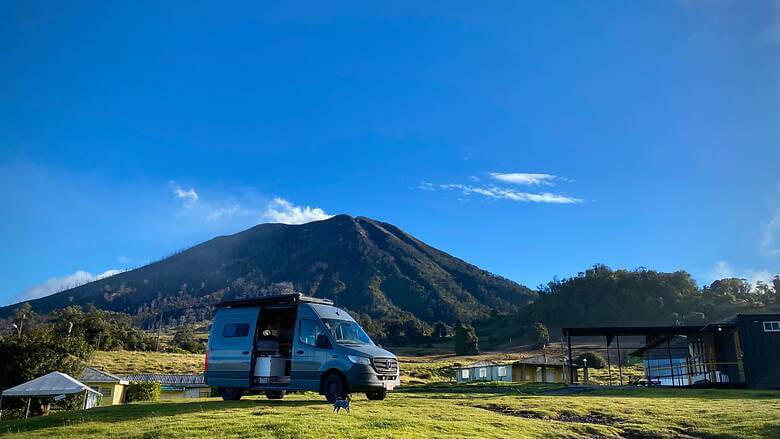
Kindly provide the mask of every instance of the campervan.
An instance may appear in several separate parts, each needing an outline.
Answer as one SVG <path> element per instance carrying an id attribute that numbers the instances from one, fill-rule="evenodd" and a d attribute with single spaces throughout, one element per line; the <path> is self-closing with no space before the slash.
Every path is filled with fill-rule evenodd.
<path id="1" fill-rule="evenodd" d="M 330 403 L 351 393 L 365 393 L 370 400 L 381 400 L 400 384 L 400 372 L 396 356 L 376 345 L 355 320 L 345 311 L 333 306 L 333 301 L 308 297 L 297 293 L 221 302 L 217 307 L 208 342 L 205 365 L 205 379 L 207 384 L 217 388 L 224 400 L 238 400 L 245 393 L 264 393 L 270 399 L 280 399 L 288 392 L 315 391 L 324 395 Z"/>

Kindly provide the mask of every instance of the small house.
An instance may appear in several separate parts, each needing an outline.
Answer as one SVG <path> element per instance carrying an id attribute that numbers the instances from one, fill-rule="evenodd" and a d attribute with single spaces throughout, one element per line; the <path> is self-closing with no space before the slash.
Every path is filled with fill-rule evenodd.
<path id="1" fill-rule="evenodd" d="M 85 367 L 79 378 L 79 380 L 102 395 L 100 406 L 107 406 L 121 404 L 126 402 L 126 393 L 128 381 L 110 373 L 105 371 L 90 367 Z"/>
<path id="2" fill-rule="evenodd" d="M 508 364 L 501 364 L 490 361 L 479 361 L 455 368 L 456 374 L 456 379 L 458 383 L 463 383 L 483 381 L 503 381 L 508 382 L 512 380 L 512 366 Z"/>
<path id="3" fill-rule="evenodd" d="M 161 385 L 161 399 L 193 398 L 208 397 L 211 395 L 211 387 L 205 383 L 203 374 L 133 374 L 131 375 L 122 375 L 122 378 L 130 382 L 159 382 Z"/>
<path id="4" fill-rule="evenodd" d="M 512 381 L 519 382 L 560 383 L 566 383 L 568 374 L 568 368 L 563 358 L 546 355 L 541 355 L 519 360 L 512 363 Z"/>

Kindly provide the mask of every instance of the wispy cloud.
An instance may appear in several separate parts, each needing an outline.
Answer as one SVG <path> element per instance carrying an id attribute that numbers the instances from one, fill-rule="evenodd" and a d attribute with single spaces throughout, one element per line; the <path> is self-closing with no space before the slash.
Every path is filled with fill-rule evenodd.
<path id="1" fill-rule="evenodd" d="M 294 205 L 288 201 L 282 198 L 274 198 L 268 205 L 264 213 L 264 218 L 270 222 L 289 224 L 301 224 L 330 218 L 333 216 L 326 213 L 323 209 L 314 207 L 314 208 L 307 206 L 303 207 Z"/>
<path id="2" fill-rule="evenodd" d="M 734 269 L 731 265 L 724 261 L 718 261 L 714 267 L 709 272 L 705 274 L 705 279 L 709 282 L 721 279 L 732 278 L 736 278 L 745 279 L 754 286 L 760 281 L 770 284 L 774 274 L 767 270 L 743 269 Z"/>
<path id="3" fill-rule="evenodd" d="M 541 185 L 552 186 L 558 177 L 550 174 L 534 173 L 501 173 L 493 172 L 489 174 L 492 179 L 507 183 L 530 186 L 536 186 Z"/>
<path id="4" fill-rule="evenodd" d="M 76 272 L 62 276 L 57 276 L 49 278 L 46 282 L 33 286 L 17 294 L 14 302 L 21 302 L 35 299 L 43 297 L 90 282 L 112 276 L 121 272 L 121 270 L 111 269 L 96 275 L 83 270 L 77 270 Z"/>
<path id="5" fill-rule="evenodd" d="M 459 184 L 443 184 L 438 187 L 447 190 L 458 190 L 465 196 L 478 195 L 495 199 L 501 199 L 524 202 L 563 204 L 575 204 L 584 202 L 584 200 L 577 198 L 565 195 L 546 192 L 542 193 L 535 193 L 525 192 L 493 186 L 474 186 Z"/>
<path id="6" fill-rule="evenodd" d="M 206 218 L 209 221 L 218 221 L 226 218 L 233 217 L 237 215 L 250 216 L 255 216 L 258 212 L 255 210 L 245 208 L 238 204 L 234 204 L 229 206 L 223 207 L 218 207 L 211 210 L 207 213 Z"/>
<path id="7" fill-rule="evenodd" d="M 523 173 L 519 172 L 505 173 L 492 172 L 487 175 L 498 183 L 490 184 L 475 184 L 481 182 L 481 178 L 474 176 L 468 177 L 472 184 L 451 183 L 437 184 L 423 181 L 415 187 L 419 190 L 433 192 L 439 190 L 459 191 L 463 196 L 457 199 L 461 201 L 467 201 L 469 196 L 480 196 L 485 198 L 521 202 L 559 204 L 574 204 L 585 203 L 583 199 L 559 193 L 547 192 L 532 192 L 518 190 L 508 185 L 539 186 L 545 186 L 550 187 L 555 186 L 556 182 L 570 182 L 570 180 L 550 174 L 542 173 Z"/>
<path id="8" fill-rule="evenodd" d="M 192 207 L 199 199 L 198 195 L 194 188 L 191 188 L 187 190 L 184 189 L 173 181 L 170 181 L 169 184 L 175 196 L 185 201 L 185 207 Z"/>
<path id="9" fill-rule="evenodd" d="M 780 256 L 780 240 L 778 237 L 780 234 L 780 206 L 775 211 L 773 217 L 766 223 L 762 225 L 762 229 L 761 250 L 766 254 L 772 256 Z"/>

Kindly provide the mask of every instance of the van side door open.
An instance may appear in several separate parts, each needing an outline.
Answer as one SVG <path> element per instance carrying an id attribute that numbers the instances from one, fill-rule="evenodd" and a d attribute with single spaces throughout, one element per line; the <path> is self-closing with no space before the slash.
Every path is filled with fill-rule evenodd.
<path id="1" fill-rule="evenodd" d="M 251 365 L 255 333 L 260 307 L 245 307 L 227 310 L 223 309 L 217 310 L 217 316 L 214 321 L 216 326 L 212 328 L 212 336 L 209 341 L 209 365 L 206 375 L 209 385 L 223 387 L 246 388 L 250 387 L 252 375 Z M 225 313 L 221 317 L 219 313 Z"/>

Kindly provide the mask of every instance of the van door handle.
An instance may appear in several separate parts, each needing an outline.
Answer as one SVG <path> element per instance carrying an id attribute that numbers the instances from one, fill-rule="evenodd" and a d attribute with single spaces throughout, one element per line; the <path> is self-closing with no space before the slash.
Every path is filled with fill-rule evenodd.
<path id="1" fill-rule="evenodd" d="M 304 354 L 304 351 L 303 350 L 299 350 L 295 352 L 297 353 L 296 354 L 300 355 Z"/>
<path id="2" fill-rule="evenodd" d="M 244 355 L 248 355 L 249 353 L 249 351 L 243 351 L 242 354 Z"/>

